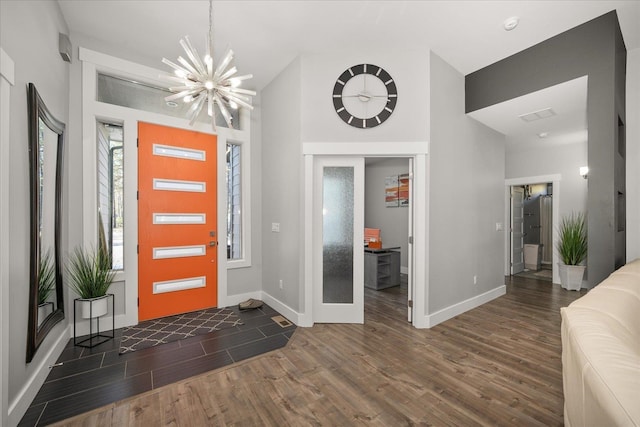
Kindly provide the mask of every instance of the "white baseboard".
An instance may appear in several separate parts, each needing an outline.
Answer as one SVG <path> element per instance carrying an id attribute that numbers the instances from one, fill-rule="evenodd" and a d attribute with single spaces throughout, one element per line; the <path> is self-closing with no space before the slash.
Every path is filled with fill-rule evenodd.
<path id="1" fill-rule="evenodd" d="M 48 353 L 41 359 L 40 363 L 18 393 L 15 399 L 9 403 L 8 414 L 8 421 L 10 426 L 17 426 L 45 381 L 50 371 L 50 366 L 54 364 L 66 346 L 72 333 L 72 325 L 68 325 L 58 337 L 55 342 L 50 348 Z"/>
<path id="2" fill-rule="evenodd" d="M 286 318 L 298 326 L 306 327 L 313 326 L 313 322 L 309 323 L 307 317 L 303 314 L 299 313 L 284 303 L 267 293 L 263 291 L 262 294 L 262 300 L 267 304 Z"/>
<path id="3" fill-rule="evenodd" d="M 251 298 L 256 299 L 262 299 L 262 291 L 252 291 L 254 292 L 242 293 L 244 294 L 230 295 L 226 296 L 226 298 L 217 305 L 220 307 L 228 307 L 237 305 L 244 301 L 246 301 Z"/>
<path id="4" fill-rule="evenodd" d="M 506 286 L 502 285 L 484 293 L 460 302 L 429 315 L 425 315 L 425 327 L 430 328 L 436 325 L 472 309 L 480 306 L 488 302 L 505 294 L 506 292 Z"/>

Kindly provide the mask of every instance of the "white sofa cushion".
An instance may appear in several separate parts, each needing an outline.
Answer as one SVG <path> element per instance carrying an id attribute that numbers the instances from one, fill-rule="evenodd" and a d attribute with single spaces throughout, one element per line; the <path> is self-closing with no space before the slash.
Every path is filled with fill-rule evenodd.
<path id="1" fill-rule="evenodd" d="M 629 264 L 613 274 L 583 297 L 562 309 L 563 373 L 565 400 L 565 424 L 577 426 L 640 426 L 640 260 Z"/>

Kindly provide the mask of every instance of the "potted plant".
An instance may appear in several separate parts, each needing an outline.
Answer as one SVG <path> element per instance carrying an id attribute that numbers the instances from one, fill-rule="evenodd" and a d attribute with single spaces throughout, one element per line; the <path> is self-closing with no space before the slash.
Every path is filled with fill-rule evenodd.
<path id="1" fill-rule="evenodd" d="M 562 288 L 570 290 L 580 290 L 586 266 L 581 264 L 586 259 L 587 253 L 587 235 L 585 215 L 581 213 L 572 213 L 571 215 L 563 217 L 560 225 L 558 246 L 556 246 L 563 263 L 558 263 Z"/>
<path id="2" fill-rule="evenodd" d="M 83 318 L 98 317 L 107 313 L 107 300 L 105 297 L 110 286 L 112 284 L 115 272 L 111 267 L 111 257 L 104 247 L 100 246 L 98 249 L 90 249 L 76 248 L 70 258 L 67 266 L 67 270 L 69 277 L 69 287 L 82 299 L 82 314 Z"/>
<path id="3" fill-rule="evenodd" d="M 41 257 L 39 266 L 38 283 L 38 324 L 40 324 L 49 314 L 53 312 L 53 302 L 48 301 L 52 291 L 54 290 L 56 281 L 54 264 L 51 255 L 51 251 L 47 250 Z"/>

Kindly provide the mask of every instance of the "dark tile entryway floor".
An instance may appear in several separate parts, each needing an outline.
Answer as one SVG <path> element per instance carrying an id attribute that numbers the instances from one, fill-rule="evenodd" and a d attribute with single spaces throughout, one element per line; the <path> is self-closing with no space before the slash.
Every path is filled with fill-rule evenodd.
<path id="1" fill-rule="evenodd" d="M 73 346 L 73 337 L 57 361 L 63 365 L 53 367 L 45 382 L 18 426 L 41 426 L 65 419 L 119 400 L 126 398 L 261 354 L 284 347 L 297 327 L 293 325 L 284 328 L 270 318 L 279 314 L 269 306 L 265 305 L 258 309 L 240 312 L 236 307 L 231 307 L 245 324 L 121 355 L 118 355 L 122 329 L 116 330 L 114 339 L 91 349 Z"/>

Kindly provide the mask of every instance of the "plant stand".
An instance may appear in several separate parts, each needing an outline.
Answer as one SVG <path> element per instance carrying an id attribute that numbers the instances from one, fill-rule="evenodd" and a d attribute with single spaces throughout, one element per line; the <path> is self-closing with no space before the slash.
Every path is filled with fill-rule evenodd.
<path id="1" fill-rule="evenodd" d="M 91 316 L 89 318 L 89 325 L 90 325 L 88 337 L 78 340 L 76 333 L 76 316 L 78 309 L 78 303 L 88 303 L 90 306 L 90 314 L 93 310 L 93 305 L 96 301 L 96 299 L 92 300 L 81 299 L 81 298 L 74 299 L 74 345 L 77 346 L 87 348 L 92 348 L 114 338 L 115 334 L 115 322 L 114 299 L 114 294 L 107 294 L 102 298 L 111 299 L 111 309 L 112 327 L 110 335 L 100 331 L 100 316 L 95 317 Z M 93 331 L 93 319 L 96 318 L 96 332 Z"/>

